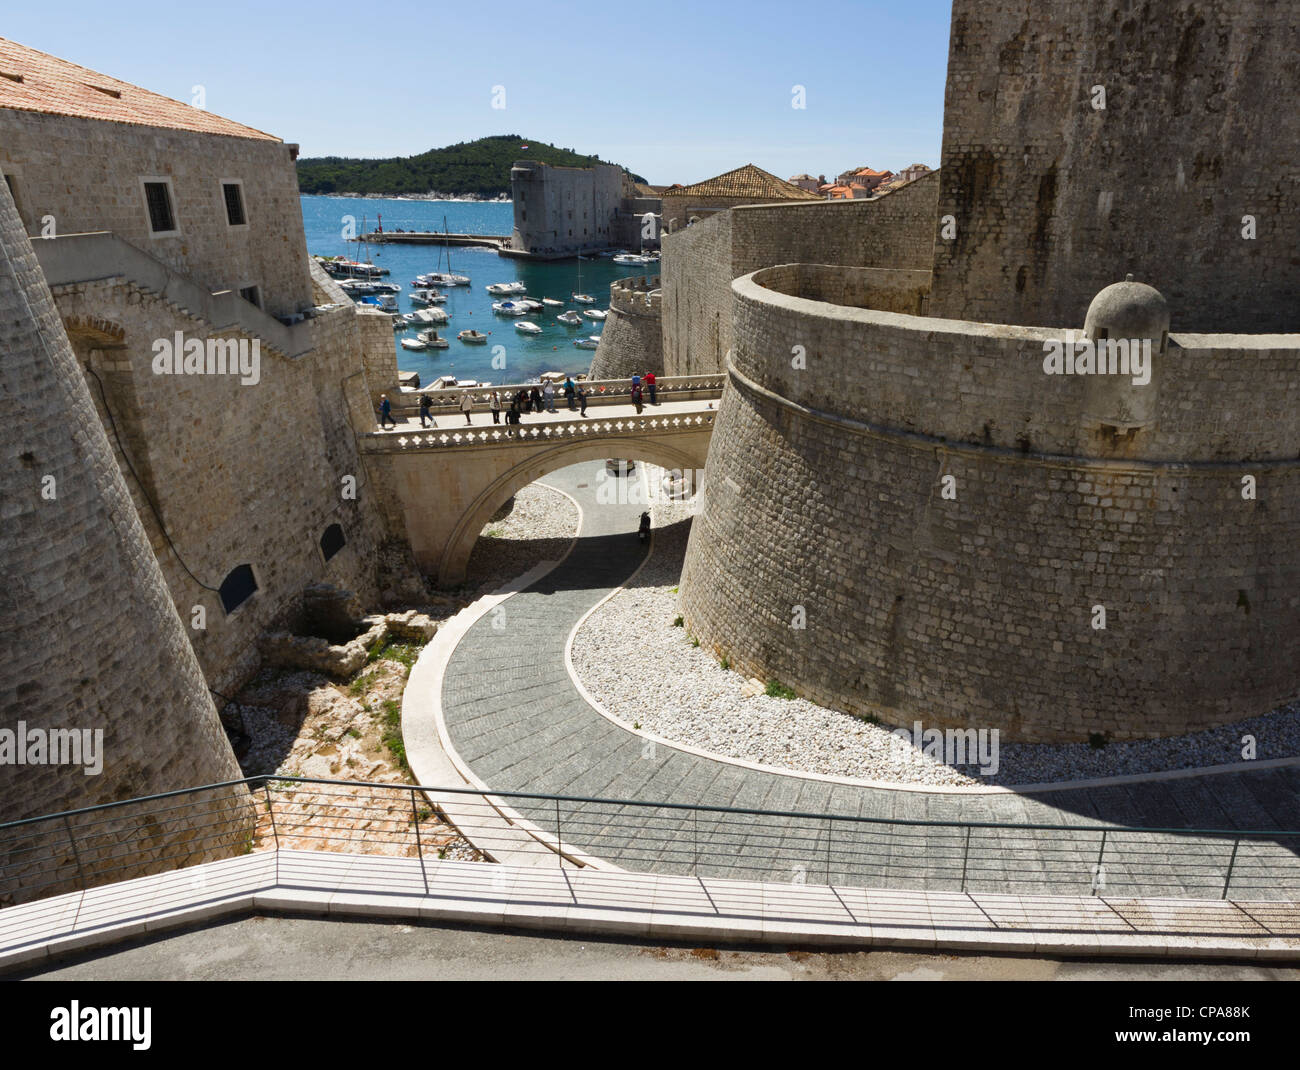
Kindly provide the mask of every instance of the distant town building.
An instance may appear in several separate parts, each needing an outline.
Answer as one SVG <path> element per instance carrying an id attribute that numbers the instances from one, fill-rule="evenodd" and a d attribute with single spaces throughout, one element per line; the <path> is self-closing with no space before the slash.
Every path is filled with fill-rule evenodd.
<path id="1" fill-rule="evenodd" d="M 815 177 L 805 173 L 794 176 L 788 180 L 791 184 L 796 186 L 809 192 L 817 192 L 821 185 L 825 183 L 825 176 Z"/>
<path id="2" fill-rule="evenodd" d="M 724 209 L 749 204 L 761 204 L 788 201 L 811 201 L 821 199 L 818 194 L 785 181 L 751 163 L 694 185 L 671 187 L 663 194 L 663 216 L 665 229 L 670 232 Z"/>

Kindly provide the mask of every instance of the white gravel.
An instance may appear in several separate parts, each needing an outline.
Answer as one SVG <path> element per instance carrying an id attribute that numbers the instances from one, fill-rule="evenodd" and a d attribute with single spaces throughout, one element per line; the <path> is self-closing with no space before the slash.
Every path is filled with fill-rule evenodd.
<path id="1" fill-rule="evenodd" d="M 1169 739 L 1111 743 L 1097 750 L 1086 744 L 1000 744 L 998 773 L 987 777 L 971 766 L 949 766 L 929 757 L 885 727 L 802 700 L 741 694 L 747 678 L 723 668 L 672 621 L 681 613 L 676 592 L 689 528 L 689 508 L 677 504 L 652 510 L 656 530 L 653 556 L 632 583 L 589 617 L 573 640 L 573 664 L 586 689 L 608 712 L 650 733 L 723 756 L 789 770 L 898 783 L 942 785 L 1011 785 L 1137 774 L 1242 761 L 1242 736 L 1255 737 L 1257 760 L 1300 755 L 1300 703 L 1228 726 Z"/>

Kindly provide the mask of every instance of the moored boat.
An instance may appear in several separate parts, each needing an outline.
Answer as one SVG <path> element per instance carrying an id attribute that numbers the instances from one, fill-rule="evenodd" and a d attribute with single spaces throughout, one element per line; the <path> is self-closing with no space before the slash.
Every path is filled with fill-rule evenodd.
<path id="1" fill-rule="evenodd" d="M 595 304 L 596 298 L 587 294 L 575 293 L 571 295 L 573 301 L 584 304 Z"/>
<path id="2" fill-rule="evenodd" d="M 542 333 L 542 328 L 536 324 L 529 321 L 520 321 L 515 324 L 515 329 L 521 333 L 532 334 L 538 334 Z"/>
<path id="3" fill-rule="evenodd" d="M 598 321 L 602 321 L 606 318 L 607 314 L 606 310 L 596 309 L 584 309 L 582 315 L 590 319 Z"/>
<path id="4" fill-rule="evenodd" d="M 464 343 L 475 344 L 487 343 L 487 335 L 476 330 L 470 329 L 462 331 L 457 335 L 458 339 Z"/>
<path id="5" fill-rule="evenodd" d="M 417 333 L 417 338 L 424 343 L 427 348 L 434 349 L 444 349 L 449 348 L 449 341 L 445 338 L 439 335 L 436 330 L 424 330 Z"/>
<path id="6" fill-rule="evenodd" d="M 526 286 L 520 281 L 513 282 L 490 284 L 485 287 L 486 291 L 490 294 L 498 296 L 506 296 L 514 294 L 522 294 L 526 292 Z"/>
<path id="7" fill-rule="evenodd" d="M 493 303 L 492 307 L 494 311 L 500 314 L 510 316 L 519 316 L 527 314 L 530 310 L 518 302 L 505 300 Z"/>
<path id="8" fill-rule="evenodd" d="M 600 340 L 599 336 L 594 335 L 588 337 L 576 339 L 573 344 L 577 348 L 593 350 L 597 348 Z"/>
<path id="9" fill-rule="evenodd" d="M 583 325 L 583 318 L 576 310 L 569 310 L 555 317 L 558 322 L 570 327 L 577 327 Z"/>

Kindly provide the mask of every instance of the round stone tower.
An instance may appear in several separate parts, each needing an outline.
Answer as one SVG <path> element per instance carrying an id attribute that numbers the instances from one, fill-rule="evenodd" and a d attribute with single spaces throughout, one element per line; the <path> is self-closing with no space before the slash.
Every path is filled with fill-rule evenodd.
<path id="1" fill-rule="evenodd" d="M 234 779 L 241 776 L 181 621 L 176 612 L 9 191 L 0 183 L 0 517 L 0 716 L 0 822 Z M 106 859 L 113 856 L 112 880 L 226 853 L 247 838 L 249 810 L 244 792 L 228 790 L 174 806 L 163 819 L 112 811 L 60 829 L 44 840 L 38 826 L 0 836 L 0 904 L 107 879 Z M 74 851 L 67 835 L 72 826 L 87 830 Z"/>
<path id="2" fill-rule="evenodd" d="M 660 276 L 645 277 L 622 278 L 611 284 L 609 309 L 589 373 L 590 379 L 617 379 L 653 371 L 658 377 L 664 375 Z"/>

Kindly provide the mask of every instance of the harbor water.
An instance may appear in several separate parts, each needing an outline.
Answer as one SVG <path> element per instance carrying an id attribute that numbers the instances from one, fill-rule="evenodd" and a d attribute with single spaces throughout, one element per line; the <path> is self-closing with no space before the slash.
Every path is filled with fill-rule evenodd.
<path id="1" fill-rule="evenodd" d="M 485 247 L 450 247 L 451 271 L 471 278 L 471 286 L 439 287 L 449 300 L 440 306 L 451 318 L 436 330 L 450 342 L 450 348 L 418 352 L 401 349 L 399 338 L 415 338 L 415 329 L 393 332 L 399 370 L 419 373 L 422 386 L 445 374 L 498 384 L 531 381 L 546 370 L 578 374 L 588 370 L 595 351 L 575 348 L 574 339 L 600 334 L 603 323 L 585 318 L 578 328 L 558 323 L 555 316 L 570 309 L 609 308 L 609 284 L 622 277 L 659 273 L 657 264 L 629 268 L 601 258 L 543 263 L 506 258 Z M 403 287 L 396 300 L 402 313 L 420 308 L 410 302 L 411 282 L 418 274 L 447 269 L 447 249 L 439 245 L 360 244 L 343 239 L 349 217 L 357 234 L 373 231 L 381 215 L 383 230 L 442 231 L 471 234 L 508 235 L 513 227 L 513 205 L 505 202 L 424 201 L 303 195 L 301 201 L 308 252 L 312 254 L 367 260 L 391 272 L 381 280 Z M 486 293 L 487 284 L 522 281 L 530 298 L 554 298 L 565 302 L 519 318 L 542 327 L 542 334 L 526 335 L 514 330 L 515 320 L 492 312 L 492 303 L 502 299 Z M 456 335 L 469 328 L 489 335 L 487 344 L 463 344 Z M 569 299 L 575 291 L 596 297 L 595 305 L 576 304 Z"/>

